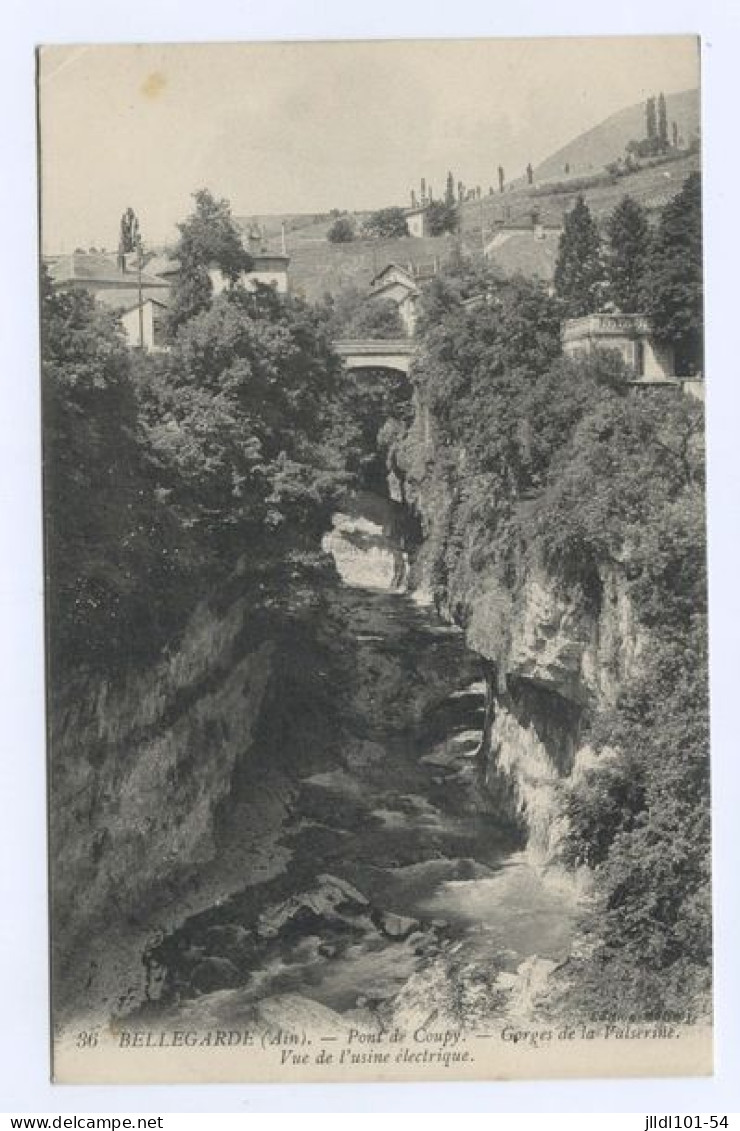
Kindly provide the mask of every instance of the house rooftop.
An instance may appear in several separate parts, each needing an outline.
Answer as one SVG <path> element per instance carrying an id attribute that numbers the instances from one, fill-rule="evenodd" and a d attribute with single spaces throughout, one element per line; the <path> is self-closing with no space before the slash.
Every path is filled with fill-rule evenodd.
<path id="1" fill-rule="evenodd" d="M 399 286 L 404 287 L 400 282 L 391 280 L 391 281 L 376 287 L 372 288 L 367 299 L 374 299 L 385 296 L 390 297 L 389 293 Z M 409 286 L 406 292 L 406 297 L 411 296 L 418 296 L 419 292 L 416 286 Z"/>
<path id="2" fill-rule="evenodd" d="M 116 257 L 98 253 L 74 252 L 68 255 L 61 256 L 49 265 L 49 270 L 53 283 L 57 286 L 77 282 L 88 283 L 92 288 L 96 284 L 107 285 L 118 282 L 124 289 L 138 285 L 138 274 L 135 268 L 131 268 L 125 272 L 121 271 Z M 148 272 L 142 272 L 141 280 L 144 285 L 154 287 L 163 287 L 168 285 L 165 280 Z"/>
<path id="3" fill-rule="evenodd" d="M 408 278 L 410 282 L 414 283 L 414 276 L 411 270 L 401 265 L 391 262 L 376 273 L 370 281 L 370 285 L 373 286 L 380 280 L 384 278 L 390 271 L 395 271 L 399 272 Z"/>
<path id="4" fill-rule="evenodd" d="M 264 248 L 259 251 L 249 251 L 253 264 L 252 272 L 267 269 L 287 270 L 290 260 L 290 256 L 279 251 L 273 251 Z M 147 272 L 156 276 L 161 279 L 178 274 L 181 268 L 179 260 L 165 256 L 157 256 L 146 264 Z"/>

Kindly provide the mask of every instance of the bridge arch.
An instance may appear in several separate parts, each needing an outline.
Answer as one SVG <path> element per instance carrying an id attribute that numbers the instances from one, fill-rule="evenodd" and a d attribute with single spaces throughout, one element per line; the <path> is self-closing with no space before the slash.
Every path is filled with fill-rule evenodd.
<path id="1" fill-rule="evenodd" d="M 415 353 L 413 340 L 407 339 L 341 339 L 334 342 L 334 350 L 341 358 L 347 370 L 368 369 L 389 369 L 399 371 L 407 376 Z"/>

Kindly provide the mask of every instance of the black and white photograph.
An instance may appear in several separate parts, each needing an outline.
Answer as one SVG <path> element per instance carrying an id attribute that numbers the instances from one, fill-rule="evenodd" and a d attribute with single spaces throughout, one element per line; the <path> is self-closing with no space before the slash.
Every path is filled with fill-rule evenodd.
<path id="1" fill-rule="evenodd" d="M 705 397 L 700 40 L 692 36 L 50 45 L 38 47 L 39 242 L 52 1068 L 58 1083 L 474 1081 L 709 1075 L 712 1071 L 712 903 L 704 417 Z"/>

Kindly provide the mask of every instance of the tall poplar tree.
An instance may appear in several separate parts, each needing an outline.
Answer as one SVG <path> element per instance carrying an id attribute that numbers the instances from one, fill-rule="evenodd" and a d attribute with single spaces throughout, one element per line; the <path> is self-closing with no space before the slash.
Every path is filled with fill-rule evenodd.
<path id="1" fill-rule="evenodd" d="M 657 136 L 656 101 L 654 97 L 649 97 L 646 102 L 646 136 L 649 141 L 653 141 Z"/>
<path id="2" fill-rule="evenodd" d="M 445 198 L 445 204 L 450 207 L 455 207 L 455 186 L 453 174 L 450 170 L 447 175 Z"/>
<path id="3" fill-rule="evenodd" d="M 658 100 L 658 140 L 661 152 L 665 152 L 668 148 L 669 143 L 668 138 L 668 130 L 666 101 L 663 92 L 660 92 Z"/>

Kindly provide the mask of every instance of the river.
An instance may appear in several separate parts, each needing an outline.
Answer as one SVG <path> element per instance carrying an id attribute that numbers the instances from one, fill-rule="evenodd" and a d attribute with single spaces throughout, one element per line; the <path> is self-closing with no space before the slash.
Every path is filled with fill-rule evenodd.
<path id="1" fill-rule="evenodd" d="M 575 913 L 573 896 L 548 881 L 530 861 L 515 831 L 496 824 L 481 786 L 478 755 L 484 714 L 483 685 L 477 657 L 466 648 L 462 631 L 439 621 L 433 607 L 406 592 L 407 567 L 391 505 L 366 496 L 337 517 L 324 545 L 333 555 L 343 582 L 336 597 L 338 615 L 353 638 L 341 758 L 301 776 L 272 852 L 279 865 L 181 922 L 147 947 L 148 1001 L 136 1011 L 146 1018 L 224 1023 L 248 1006 L 291 1020 L 304 1010 L 321 1009 L 356 1019 L 393 1016 L 424 1001 L 444 1013 L 485 1021 L 502 1003 L 526 1013 L 533 984 L 568 955 Z"/>

